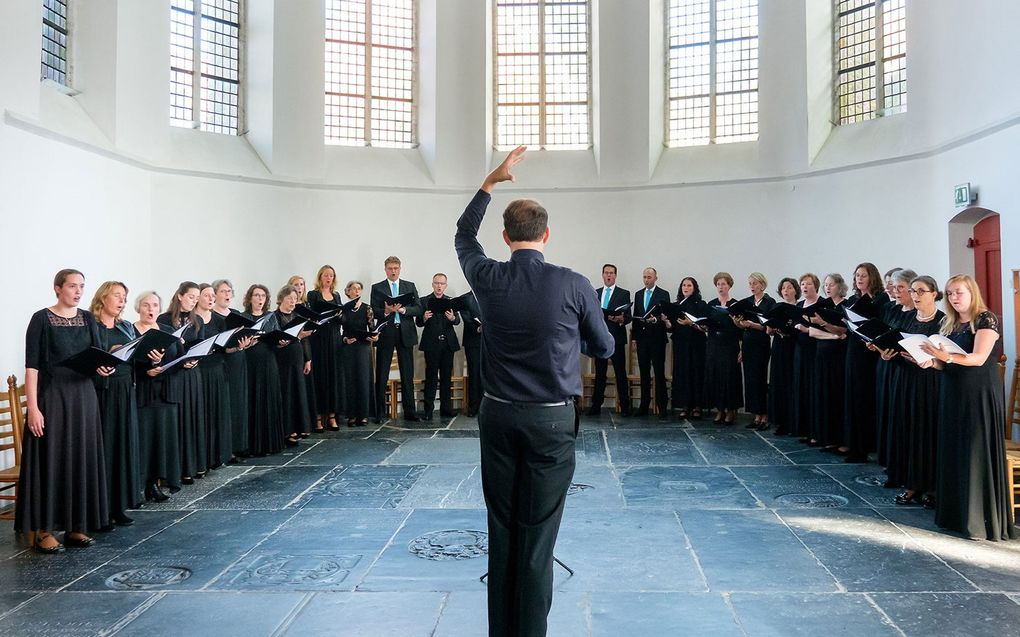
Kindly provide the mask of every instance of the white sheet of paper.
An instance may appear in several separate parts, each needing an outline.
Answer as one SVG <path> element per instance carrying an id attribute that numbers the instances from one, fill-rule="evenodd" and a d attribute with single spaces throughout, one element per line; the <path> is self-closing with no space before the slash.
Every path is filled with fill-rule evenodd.
<path id="1" fill-rule="evenodd" d="M 898 342 L 917 362 L 922 364 L 934 359 L 934 357 L 925 353 L 921 348 L 924 343 L 930 342 L 926 336 L 918 334 L 912 334 L 901 332 L 901 336 L 905 337 Z"/>
<path id="2" fill-rule="evenodd" d="M 854 312 L 850 309 L 844 309 L 845 312 L 849 320 L 855 323 L 859 323 L 863 322 L 867 320 L 866 318 Z"/>

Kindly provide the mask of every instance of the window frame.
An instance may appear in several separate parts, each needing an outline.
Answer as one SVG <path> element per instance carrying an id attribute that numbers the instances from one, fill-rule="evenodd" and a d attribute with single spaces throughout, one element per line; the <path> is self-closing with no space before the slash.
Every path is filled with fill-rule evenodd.
<path id="1" fill-rule="evenodd" d="M 58 85 L 67 89 L 71 89 L 72 70 L 71 59 L 71 41 L 72 35 L 71 31 L 73 4 L 73 0 L 55 0 L 57 4 L 62 4 L 64 8 L 63 18 L 65 23 L 63 28 L 46 19 L 47 4 L 45 1 L 41 2 L 43 14 L 41 19 L 40 74 L 40 81 L 51 81 Z M 46 42 L 54 42 L 45 35 L 46 26 L 50 28 L 64 36 L 64 54 L 62 58 L 46 49 Z M 42 57 L 47 54 L 52 55 L 64 63 L 63 82 L 51 76 L 48 70 L 54 73 L 61 73 L 57 69 L 46 64 Z"/>
<path id="2" fill-rule="evenodd" d="M 833 68 L 833 107 L 831 123 L 835 126 L 846 126 L 904 113 L 908 110 L 907 99 L 906 78 L 904 84 L 903 98 L 899 106 L 886 108 L 885 103 L 885 64 L 891 60 L 904 58 L 904 73 L 906 69 L 906 47 L 907 30 L 904 12 L 904 26 L 903 31 L 904 53 L 885 58 L 885 13 L 887 0 L 870 0 L 870 4 L 874 6 L 874 45 L 873 49 L 874 81 L 871 99 L 871 113 L 869 117 L 864 117 L 850 121 L 844 121 L 840 103 L 841 75 L 868 66 L 867 64 L 854 67 L 842 72 L 840 68 L 840 20 L 842 16 L 838 6 L 841 0 L 832 0 Z M 904 2 L 903 9 L 905 13 L 907 3 Z M 865 5 L 854 10 L 862 10 Z"/>

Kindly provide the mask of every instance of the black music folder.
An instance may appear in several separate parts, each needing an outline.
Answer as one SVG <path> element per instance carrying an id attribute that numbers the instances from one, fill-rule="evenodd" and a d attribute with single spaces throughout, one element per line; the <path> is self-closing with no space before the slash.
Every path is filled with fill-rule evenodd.
<path id="1" fill-rule="evenodd" d="M 409 292 L 385 299 L 384 298 L 384 303 L 392 306 L 396 305 L 407 306 L 413 305 L 416 300 L 416 295 Z"/>

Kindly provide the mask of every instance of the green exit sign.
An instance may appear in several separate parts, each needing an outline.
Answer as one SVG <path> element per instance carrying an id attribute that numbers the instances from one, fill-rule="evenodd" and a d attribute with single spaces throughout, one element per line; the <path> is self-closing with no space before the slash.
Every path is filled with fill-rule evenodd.
<path id="1" fill-rule="evenodd" d="M 956 206 L 968 206 L 973 202 L 970 184 L 966 183 L 955 186 L 954 191 L 954 200 Z"/>

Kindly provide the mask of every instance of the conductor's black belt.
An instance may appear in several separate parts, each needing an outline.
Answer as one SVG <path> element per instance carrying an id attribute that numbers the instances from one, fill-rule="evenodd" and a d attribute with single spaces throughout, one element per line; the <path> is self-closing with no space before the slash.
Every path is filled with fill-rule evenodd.
<path id="1" fill-rule="evenodd" d="M 557 407 L 569 405 L 573 405 L 574 401 L 571 399 L 566 399 L 556 402 L 536 402 L 514 401 L 509 400 L 494 396 L 488 392 L 483 392 L 484 397 L 500 403 L 508 404 L 520 407 L 528 408 Z"/>

